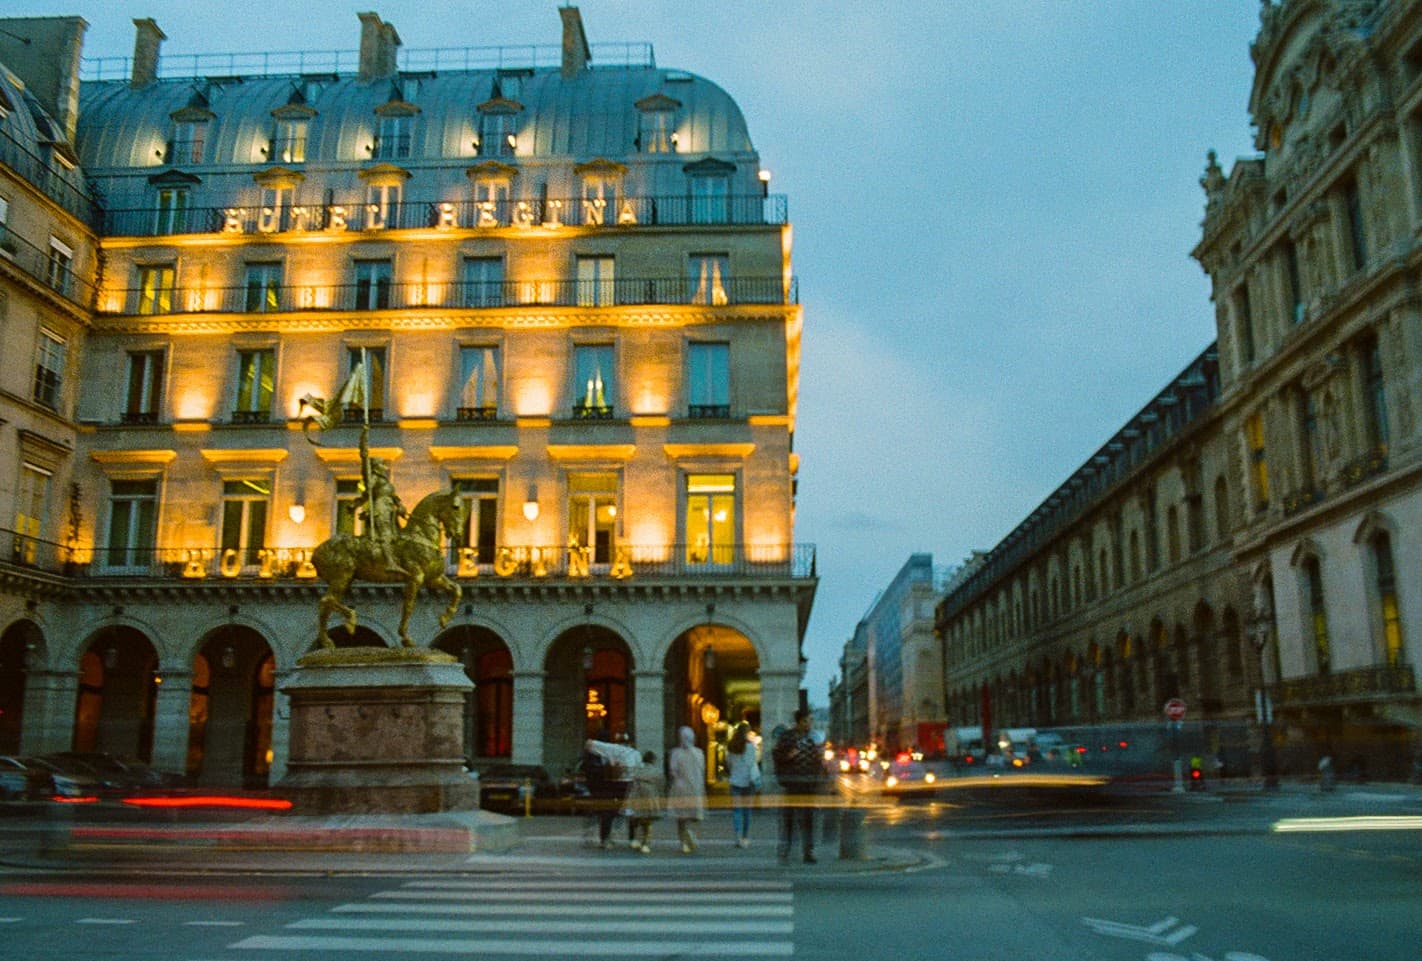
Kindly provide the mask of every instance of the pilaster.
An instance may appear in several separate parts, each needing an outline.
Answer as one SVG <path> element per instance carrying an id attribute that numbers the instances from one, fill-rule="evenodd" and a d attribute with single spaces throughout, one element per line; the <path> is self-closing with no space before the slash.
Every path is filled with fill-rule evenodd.
<path id="1" fill-rule="evenodd" d="M 541 764 L 543 760 L 543 732 L 545 671 L 515 671 L 513 675 L 513 741 L 511 762 L 517 764 Z"/>

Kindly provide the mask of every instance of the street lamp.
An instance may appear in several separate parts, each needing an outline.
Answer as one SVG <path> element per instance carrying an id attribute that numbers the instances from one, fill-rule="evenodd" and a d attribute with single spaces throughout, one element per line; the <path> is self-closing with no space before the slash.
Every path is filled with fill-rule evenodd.
<path id="1" fill-rule="evenodd" d="M 1265 789 L 1277 790 L 1279 786 L 1277 760 L 1272 734 L 1273 707 L 1269 691 L 1266 657 L 1268 642 L 1273 630 L 1272 616 L 1256 615 L 1248 624 L 1248 636 L 1256 652 L 1259 671 L 1260 684 L 1256 694 L 1256 710 L 1261 739 L 1261 764 Z"/>

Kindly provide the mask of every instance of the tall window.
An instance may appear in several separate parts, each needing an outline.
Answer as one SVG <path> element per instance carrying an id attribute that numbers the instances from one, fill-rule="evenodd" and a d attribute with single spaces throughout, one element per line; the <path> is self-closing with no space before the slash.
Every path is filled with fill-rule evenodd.
<path id="1" fill-rule="evenodd" d="M 620 177 L 594 174 L 587 174 L 582 177 L 582 224 L 587 225 L 602 225 L 609 222 L 616 222 L 618 210 L 617 203 L 618 186 Z"/>
<path id="2" fill-rule="evenodd" d="M 1240 357 L 1244 365 L 1252 365 L 1256 358 L 1256 346 L 1251 303 L 1247 284 L 1242 284 L 1236 293 L 1234 299 L 1235 324 L 1239 346 Z"/>
<path id="3" fill-rule="evenodd" d="M 115 480 L 111 482 L 111 492 L 107 548 L 107 563 L 109 567 L 124 568 L 142 568 L 150 565 L 156 545 L 157 479 L 143 480 Z"/>
<path id="4" fill-rule="evenodd" d="M 1303 572 L 1307 594 L 1309 623 L 1312 634 L 1317 673 L 1321 675 L 1331 673 L 1331 655 L 1325 598 L 1319 560 L 1315 557 L 1309 557 L 1303 563 Z"/>
<path id="5" fill-rule="evenodd" d="M 688 413 L 691 418 L 727 418 L 730 413 L 729 386 L 729 344 L 721 342 L 694 342 L 689 344 L 687 357 Z"/>
<path id="6" fill-rule="evenodd" d="M 505 305 L 504 284 L 504 265 L 501 257 L 469 257 L 463 261 L 463 282 L 462 297 L 463 307 L 500 307 Z"/>
<path id="7" fill-rule="evenodd" d="M 33 401 L 52 410 L 58 410 L 59 406 L 66 363 L 67 342 L 57 334 L 41 328 L 36 349 L 33 390 Z"/>
<path id="8" fill-rule="evenodd" d="M 308 125 L 308 121 L 303 118 L 278 119 L 273 154 L 274 158 L 284 163 L 302 163 L 305 159 Z"/>
<path id="9" fill-rule="evenodd" d="M 348 370 L 354 372 L 363 361 L 366 365 L 363 382 L 370 416 L 373 421 L 383 419 L 384 411 L 384 394 L 386 363 L 386 352 L 384 347 L 348 348 Z M 360 405 L 353 405 L 345 411 L 345 420 L 360 421 L 364 415 L 364 408 Z"/>
<path id="10" fill-rule="evenodd" d="M 263 186 L 259 214 L 258 229 L 265 233 L 280 231 L 288 229 L 288 212 L 292 206 L 294 191 L 291 186 L 283 185 Z"/>
<path id="11" fill-rule="evenodd" d="M 570 548 L 589 548 L 588 560 L 595 564 L 611 564 L 616 541 L 616 502 L 617 480 L 614 474 L 571 474 L 568 480 L 569 502 L 568 508 L 569 520 L 568 544 Z"/>
<path id="12" fill-rule="evenodd" d="M 14 559 L 22 563 L 34 564 L 37 554 L 37 541 L 43 538 L 45 519 L 48 514 L 48 504 L 52 472 L 25 461 L 21 466 L 15 509 L 15 526 Z"/>
<path id="13" fill-rule="evenodd" d="M 723 175 L 691 176 L 690 181 L 692 222 L 699 224 L 725 223 L 729 221 L 729 178 Z"/>
<path id="14" fill-rule="evenodd" d="M 491 420 L 497 417 L 499 390 L 498 351 L 496 347 L 474 346 L 460 348 L 461 370 L 461 390 L 456 416 L 461 420 Z"/>
<path id="15" fill-rule="evenodd" d="M 1298 251 L 1296 245 L 1291 241 L 1286 241 L 1284 247 L 1284 257 L 1287 285 L 1289 320 L 1295 324 L 1302 322 L 1304 315 L 1304 303 Z"/>
<path id="16" fill-rule="evenodd" d="M 1214 486 L 1214 504 L 1217 542 L 1222 542 L 1228 538 L 1232 527 L 1230 513 L 1228 486 L 1225 477 L 1222 475 L 1217 477 Z"/>
<path id="17" fill-rule="evenodd" d="M 574 350 L 574 397 L 573 416 L 581 418 L 606 418 L 611 417 L 616 395 L 615 388 L 614 349 L 612 345 L 575 345 Z"/>
<path id="18" fill-rule="evenodd" d="M 500 647 L 479 654 L 475 663 L 475 692 L 477 731 L 477 755 L 481 757 L 511 757 L 513 724 L 512 714 L 513 668 L 511 655 L 507 648 Z"/>
<path id="19" fill-rule="evenodd" d="M 335 533 L 358 535 L 364 530 L 360 522 L 361 510 L 365 503 L 365 495 L 360 481 L 355 479 L 338 479 L 336 483 L 335 500 L 336 515 L 335 520 Z"/>
<path id="20" fill-rule="evenodd" d="M 390 307 L 393 270 L 391 261 L 387 259 L 379 260 L 358 260 L 354 261 L 355 285 L 355 300 L 354 309 L 359 310 L 384 309 Z"/>
<path id="21" fill-rule="evenodd" d="M 1249 468 L 1256 509 L 1261 510 L 1267 508 L 1269 501 L 1269 475 L 1267 463 L 1263 422 L 1261 414 L 1255 413 L 1248 417 L 1245 424 L 1245 435 L 1249 458 Z"/>
<path id="22" fill-rule="evenodd" d="M 516 115 L 508 112 L 485 112 L 480 115 L 480 130 L 479 155 L 489 157 L 514 156 L 517 148 L 516 123 Z"/>
<path id="23" fill-rule="evenodd" d="M 1367 264 L 1368 252 L 1360 193 L 1356 181 L 1349 180 L 1343 187 L 1343 200 L 1348 231 L 1349 252 L 1352 266 L 1355 270 L 1360 270 Z"/>
<path id="24" fill-rule="evenodd" d="M 453 546 L 476 549 L 479 563 L 488 564 L 494 561 L 497 544 L 497 529 L 499 482 L 497 478 L 455 479 L 454 486 L 464 503 L 465 517 L 462 543 Z"/>
<path id="25" fill-rule="evenodd" d="M 159 350 L 132 352 L 128 353 L 128 383 L 123 419 L 126 423 L 155 424 L 160 420 L 158 414 L 162 393 L 164 370 L 164 352 Z"/>
<path id="26" fill-rule="evenodd" d="M 610 256 L 578 256 L 577 261 L 577 306 L 609 306 L 615 304 L 614 269 L 614 258 Z"/>
<path id="27" fill-rule="evenodd" d="M 176 234 L 188 232 L 189 191 L 186 187 L 166 187 L 158 190 L 155 223 L 155 233 L 159 235 Z"/>
<path id="28" fill-rule="evenodd" d="M 238 375 L 236 401 L 233 420 L 237 423 L 264 423 L 269 422 L 274 391 L 275 351 L 272 347 L 238 351 Z"/>
<path id="29" fill-rule="evenodd" d="M 1167 561 L 1170 565 L 1178 564 L 1181 558 L 1181 543 L 1179 514 L 1177 506 L 1173 504 L 1167 507 L 1166 516 Z"/>
<path id="30" fill-rule="evenodd" d="M 408 158 L 411 154 L 413 117 L 409 115 L 388 115 L 380 117 L 374 153 L 376 159 L 390 160 Z"/>
<path id="31" fill-rule="evenodd" d="M 734 548 L 736 541 L 736 480 L 734 474 L 689 474 L 687 478 L 685 532 L 688 564 L 730 564 L 734 559 Z"/>
<path id="32" fill-rule="evenodd" d="M 1376 589 L 1379 605 L 1378 613 L 1382 635 L 1384 663 L 1392 668 L 1404 664 L 1403 657 L 1404 651 L 1393 554 L 1389 533 L 1380 530 L 1371 540 Z"/>
<path id="33" fill-rule="evenodd" d="M 235 551 L 244 567 L 258 564 L 258 554 L 264 548 L 268 512 L 271 496 L 271 484 L 269 479 L 225 480 L 223 487 L 223 506 L 221 540 L 221 548 L 224 554 L 228 551 Z"/>
<path id="34" fill-rule="evenodd" d="M 400 226 L 399 212 L 402 199 L 402 185 L 398 183 L 372 183 L 367 185 L 366 206 L 366 227 L 373 229 L 381 229 Z"/>
<path id="35" fill-rule="evenodd" d="M 509 224 L 511 217 L 510 204 L 511 180 L 501 177 L 477 177 L 473 184 L 474 199 L 477 210 L 476 226 L 489 227 Z"/>
<path id="36" fill-rule="evenodd" d="M 677 141 L 675 131 L 676 113 L 672 110 L 644 110 L 640 112 L 638 140 L 641 151 L 647 153 L 676 153 Z"/>
<path id="37" fill-rule="evenodd" d="M 728 255 L 721 253 L 712 254 L 692 254 L 689 259 L 688 298 L 690 303 L 706 305 L 724 305 L 728 303 L 728 297 L 725 286 L 728 281 Z"/>
<path id="38" fill-rule="evenodd" d="M 73 273 L 73 249 L 56 238 L 51 237 L 49 255 L 47 266 L 47 282 L 52 289 L 67 295 L 72 291 Z"/>
<path id="39" fill-rule="evenodd" d="M 1318 468 L 1323 462 L 1323 457 L 1316 399 L 1312 392 L 1300 389 L 1296 400 L 1299 420 L 1300 438 L 1299 464 L 1301 484 L 1304 490 L 1311 490 L 1315 487 Z"/>
<path id="40" fill-rule="evenodd" d="M 281 310 L 280 298 L 282 277 L 282 265 L 278 263 L 248 263 L 246 267 L 245 311 L 250 312 L 269 312 Z"/>
<path id="41" fill-rule="evenodd" d="M 1364 405 L 1368 447 L 1372 450 L 1386 451 L 1389 441 L 1387 400 L 1379 342 L 1376 335 L 1369 335 L 1362 346 Z"/>
<path id="42" fill-rule="evenodd" d="M 208 120 L 175 122 L 172 146 L 172 155 L 169 162 L 176 165 L 199 164 L 204 163 L 205 149 L 208 132 Z"/>
<path id="43" fill-rule="evenodd" d="M 175 309 L 176 291 L 176 273 L 174 265 L 170 264 L 140 266 L 138 270 L 139 290 L 137 313 L 150 315 L 171 313 Z"/>

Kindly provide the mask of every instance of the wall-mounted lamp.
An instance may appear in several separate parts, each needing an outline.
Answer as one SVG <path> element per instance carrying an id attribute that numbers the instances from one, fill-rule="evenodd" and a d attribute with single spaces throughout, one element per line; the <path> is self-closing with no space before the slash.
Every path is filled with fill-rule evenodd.
<path id="1" fill-rule="evenodd" d="M 522 506 L 522 510 L 526 519 L 531 522 L 538 518 L 540 511 L 538 500 L 538 494 L 536 485 L 531 484 L 528 489 L 526 500 Z"/>
<path id="2" fill-rule="evenodd" d="M 506 136 L 506 142 L 511 150 L 517 150 L 517 137 L 513 133 Z"/>
<path id="3" fill-rule="evenodd" d="M 585 646 L 582 652 L 581 662 L 582 668 L 585 673 L 592 670 L 594 662 L 594 655 L 590 646 Z"/>
<path id="4" fill-rule="evenodd" d="M 289 516 L 292 522 L 296 524 L 302 524 L 306 517 L 306 510 L 301 498 L 289 505 L 288 512 Z"/>
<path id="5" fill-rule="evenodd" d="M 102 659 L 103 665 L 106 670 L 112 670 L 116 668 L 118 663 L 118 653 L 117 648 L 111 645 L 104 651 Z"/>
<path id="6" fill-rule="evenodd" d="M 759 179 L 762 187 L 762 196 L 768 196 L 768 190 L 771 179 L 771 172 L 762 168 L 758 174 Z"/>
<path id="7" fill-rule="evenodd" d="M 223 648 L 220 657 L 220 662 L 222 667 L 227 670 L 233 669 L 236 664 L 236 653 L 234 648 L 230 643 Z"/>
<path id="8" fill-rule="evenodd" d="M 477 152 L 480 146 L 480 139 L 476 134 L 471 141 L 471 147 Z"/>
<path id="9" fill-rule="evenodd" d="M 716 654 L 713 646 L 708 643 L 703 655 L 703 662 L 706 672 L 714 671 L 716 667 Z"/>

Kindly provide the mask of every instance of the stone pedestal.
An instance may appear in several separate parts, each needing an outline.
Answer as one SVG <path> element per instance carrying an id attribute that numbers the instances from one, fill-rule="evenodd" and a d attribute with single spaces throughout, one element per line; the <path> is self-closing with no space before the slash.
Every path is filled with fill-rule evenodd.
<path id="1" fill-rule="evenodd" d="M 472 686 L 459 662 L 445 654 L 425 649 L 364 648 L 323 651 L 305 656 L 280 689 L 290 698 L 289 755 L 286 775 L 275 789 L 292 800 L 297 814 L 401 814 L 472 810 L 478 807 L 478 781 L 465 770 L 462 737 L 465 694 Z"/>

